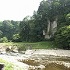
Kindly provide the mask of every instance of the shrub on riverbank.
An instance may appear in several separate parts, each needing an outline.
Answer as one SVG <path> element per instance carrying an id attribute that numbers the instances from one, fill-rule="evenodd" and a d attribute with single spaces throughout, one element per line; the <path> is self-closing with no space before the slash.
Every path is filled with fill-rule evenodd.
<path id="1" fill-rule="evenodd" d="M 2 59 L 0 59 L 0 63 L 3 63 L 5 65 L 4 69 L 7 70 L 13 70 L 13 64 L 6 61 Z"/>
<path id="2" fill-rule="evenodd" d="M 1 47 L 3 45 L 5 47 L 9 46 L 13 47 L 17 46 L 18 48 L 18 50 L 23 50 L 21 51 L 28 49 L 49 49 L 56 48 L 56 46 L 55 46 L 53 41 L 47 41 L 43 42 L 37 42 L 33 43 L 23 42 L 13 43 L 15 42 L 5 43 L 0 43 Z"/>
<path id="3" fill-rule="evenodd" d="M 70 24 L 69 26 L 65 26 L 59 29 L 57 32 L 55 36 L 55 41 L 59 48 L 68 49 L 70 49 Z"/>

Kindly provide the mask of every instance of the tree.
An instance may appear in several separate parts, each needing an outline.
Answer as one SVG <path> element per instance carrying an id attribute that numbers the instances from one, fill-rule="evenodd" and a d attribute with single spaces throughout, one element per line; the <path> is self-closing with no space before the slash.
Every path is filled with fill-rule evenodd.
<path id="1" fill-rule="evenodd" d="M 20 38 L 19 34 L 14 34 L 13 36 L 13 40 L 11 41 L 16 42 L 20 42 Z"/>
<path id="2" fill-rule="evenodd" d="M 41 15 L 40 15 L 36 12 L 35 11 L 33 15 L 34 21 L 34 29 L 33 29 L 35 33 L 35 37 L 36 41 L 40 41 L 44 40 L 43 32 L 43 28 L 44 30 L 47 25 L 43 23 L 46 22 L 44 20 L 46 19 L 42 20 L 41 19 Z"/>
<path id="3" fill-rule="evenodd" d="M 28 17 L 26 17 L 23 19 L 24 20 L 20 22 L 20 34 L 19 34 L 21 38 L 22 41 L 29 41 L 29 31 L 30 29 L 28 21 Z"/>
<path id="4" fill-rule="evenodd" d="M 66 17 L 67 15 L 68 17 L 67 13 L 68 15 L 70 11 L 70 4 L 69 6 L 70 2 L 69 0 L 45 0 L 47 1 L 43 0 L 40 4 L 39 8 L 38 9 L 36 13 L 34 10 L 34 13 L 32 17 L 31 18 L 25 17 L 23 21 L 21 21 L 20 26 L 20 33 L 21 39 L 27 40 L 26 39 L 28 40 L 26 41 L 33 41 L 31 40 L 36 41 L 41 41 L 45 39 L 43 38 L 49 38 L 53 37 L 55 32 L 56 32 L 57 28 L 59 29 L 61 27 L 70 23 L 68 21 Z M 44 33 L 46 35 L 43 35 L 43 31 Z"/>
<path id="5" fill-rule="evenodd" d="M 7 37 L 8 40 L 12 40 L 12 38 L 14 34 L 19 34 L 19 24 L 20 22 L 19 21 L 15 21 L 11 20 L 12 21 L 8 20 L 4 20 L 3 22 L 0 22 L 0 33 L 2 33 L 1 37 Z"/>
<path id="6" fill-rule="evenodd" d="M 0 39 L 2 36 L 3 32 L 0 30 Z"/>
<path id="7" fill-rule="evenodd" d="M 7 43 L 8 41 L 7 37 L 2 37 L 4 38 L 0 38 L 0 42 Z"/>
<path id="8" fill-rule="evenodd" d="M 60 28 L 55 35 L 55 41 L 59 48 L 68 49 L 70 49 L 70 24 L 69 26 L 65 26 Z"/>
<path id="9" fill-rule="evenodd" d="M 51 37 L 53 35 L 53 29 L 52 26 L 54 24 L 54 21 L 56 21 L 56 25 L 58 21 L 58 25 L 60 25 L 59 20 L 61 16 L 65 16 L 64 18 L 65 19 L 66 16 L 70 12 L 70 0 L 46 0 L 47 1 L 44 0 L 40 3 L 40 6 L 39 6 L 37 13 L 40 15 L 40 23 L 44 23 L 44 24 L 47 24 L 47 30 L 46 30 L 46 34 L 48 34 Z M 44 28 L 45 28 L 45 25 Z M 45 22 L 46 21 L 46 23 Z M 44 19 L 45 19 L 45 20 Z M 63 19 L 62 19 L 63 20 Z M 44 21 L 43 20 L 44 20 Z M 61 23 L 62 23 L 62 22 Z"/>
<path id="10" fill-rule="evenodd" d="M 11 22 L 12 21 L 5 20 L 4 22 L 3 20 L 2 27 L 3 36 L 8 38 L 10 41 L 12 38 L 13 32 L 13 28 L 14 28 Z"/>
<path id="11" fill-rule="evenodd" d="M 11 22 L 13 26 L 13 34 L 15 34 L 19 33 L 19 27 L 20 21 L 15 21 L 11 20 Z"/>

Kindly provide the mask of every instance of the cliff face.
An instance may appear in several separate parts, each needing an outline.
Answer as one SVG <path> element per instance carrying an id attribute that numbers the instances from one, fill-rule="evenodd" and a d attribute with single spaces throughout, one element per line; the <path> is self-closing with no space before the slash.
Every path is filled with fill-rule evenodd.
<path id="1" fill-rule="evenodd" d="M 51 22 L 48 20 L 48 26 L 46 31 L 43 30 L 43 34 L 45 37 L 45 39 L 50 39 L 54 34 L 57 30 L 57 18 L 55 21 Z"/>

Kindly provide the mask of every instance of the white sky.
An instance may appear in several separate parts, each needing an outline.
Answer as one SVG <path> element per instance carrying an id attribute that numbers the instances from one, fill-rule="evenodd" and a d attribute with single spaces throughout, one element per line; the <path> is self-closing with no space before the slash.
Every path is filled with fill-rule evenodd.
<path id="1" fill-rule="evenodd" d="M 23 20 L 24 17 L 29 15 L 32 16 L 33 14 L 34 9 L 36 12 L 37 10 L 39 5 L 42 0 L 0 0 L 0 21 L 7 20 L 19 20 L 17 21 L 22 20 Z"/>

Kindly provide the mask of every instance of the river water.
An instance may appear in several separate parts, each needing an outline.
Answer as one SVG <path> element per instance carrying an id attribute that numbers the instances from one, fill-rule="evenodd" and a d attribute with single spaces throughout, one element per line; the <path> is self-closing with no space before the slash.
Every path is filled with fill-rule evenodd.
<path id="1" fill-rule="evenodd" d="M 70 50 L 48 50 L 40 49 L 42 50 L 37 49 L 39 50 L 27 50 L 25 53 L 27 56 L 28 54 L 31 55 L 29 58 L 20 60 L 20 61 L 29 65 L 29 69 L 27 70 L 70 70 Z"/>
<path id="2" fill-rule="evenodd" d="M 0 58 L 4 59 L 5 60 L 14 63 L 12 64 L 19 66 L 17 67 L 21 67 L 22 70 L 70 70 L 70 50 L 48 50 L 40 49 L 42 50 L 39 49 L 37 50 L 28 50 L 23 53 L 12 53 L 14 52 L 4 53 L 0 54 Z M 16 70 L 18 70 L 17 68 Z"/>

